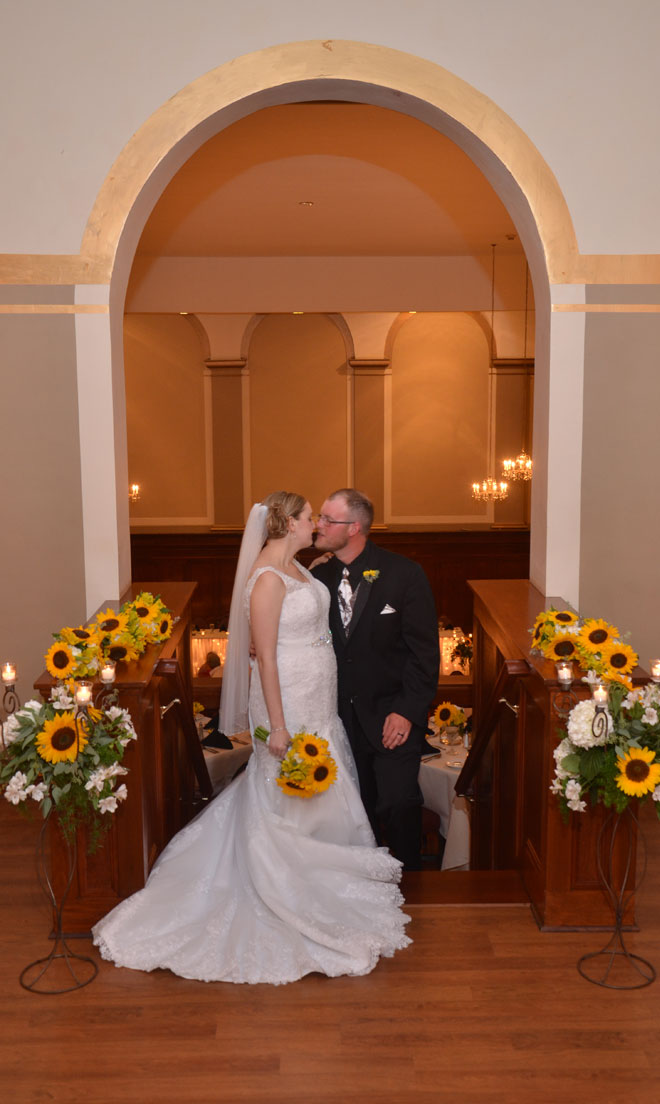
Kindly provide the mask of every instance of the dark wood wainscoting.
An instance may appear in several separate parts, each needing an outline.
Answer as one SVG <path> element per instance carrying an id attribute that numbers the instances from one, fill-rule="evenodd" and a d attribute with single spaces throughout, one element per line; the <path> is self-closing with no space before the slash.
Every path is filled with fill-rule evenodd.
<path id="1" fill-rule="evenodd" d="M 426 532 L 404 531 L 376 531 L 371 535 L 374 543 L 414 559 L 422 565 L 429 579 L 435 598 L 438 615 L 468 631 L 472 625 L 472 594 L 467 585 L 467 579 L 526 579 L 529 573 L 529 530 L 472 530 Z M 134 532 L 131 537 L 132 578 L 198 583 L 193 599 L 192 614 L 193 626 L 223 625 L 228 619 L 234 574 L 241 537 L 241 532 Z M 309 563 L 314 557 L 313 549 L 300 554 L 303 563 Z"/>

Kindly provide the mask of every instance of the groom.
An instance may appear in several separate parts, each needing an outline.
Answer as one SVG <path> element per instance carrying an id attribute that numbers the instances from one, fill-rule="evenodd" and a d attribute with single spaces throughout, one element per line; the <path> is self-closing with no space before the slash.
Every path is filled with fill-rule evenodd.
<path id="1" fill-rule="evenodd" d="M 438 628 L 433 596 L 422 568 L 413 561 L 372 544 L 368 537 L 373 519 L 373 505 L 367 497 L 352 488 L 335 491 L 324 501 L 317 524 L 316 550 L 334 555 L 312 569 L 315 576 L 327 586 L 331 594 L 330 621 L 338 668 L 338 711 L 347 732 L 356 761 L 362 799 L 378 840 L 382 823 L 390 850 L 409 869 L 420 869 L 421 819 L 422 795 L 417 781 L 429 710 L 437 688 L 439 665 Z"/>

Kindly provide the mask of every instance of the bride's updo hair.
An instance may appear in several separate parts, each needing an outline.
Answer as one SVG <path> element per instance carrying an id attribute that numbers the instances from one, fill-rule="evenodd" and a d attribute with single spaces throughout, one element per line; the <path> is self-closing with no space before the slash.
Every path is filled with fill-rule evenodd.
<path id="1" fill-rule="evenodd" d="M 272 539 L 280 539 L 285 537 L 289 531 L 288 522 L 291 517 L 298 518 L 306 503 L 306 499 L 299 494 L 283 491 L 270 493 L 261 503 L 269 508 L 266 520 L 267 538 Z"/>

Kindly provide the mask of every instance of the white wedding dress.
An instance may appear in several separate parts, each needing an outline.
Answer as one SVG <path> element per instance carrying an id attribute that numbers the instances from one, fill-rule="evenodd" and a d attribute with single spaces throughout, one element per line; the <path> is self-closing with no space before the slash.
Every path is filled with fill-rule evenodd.
<path id="1" fill-rule="evenodd" d="M 398 886 L 402 865 L 383 848 L 377 848 L 359 795 L 353 759 L 341 721 L 336 714 L 336 665 L 328 624 L 329 592 L 305 570 L 306 583 L 279 573 L 286 587 L 279 628 L 277 658 L 285 720 L 290 732 L 313 731 L 327 739 L 338 769 L 336 783 L 309 800 L 283 794 L 275 781 L 280 764 L 257 739 L 245 772 L 172 840 L 155 865 L 144 889 L 120 904 L 93 928 L 93 937 L 103 957 L 125 967 L 147 971 L 164 967 L 183 977 L 208 981 L 284 984 L 316 971 L 330 976 L 368 974 L 379 960 L 411 942 L 403 930 L 409 918 L 399 909 L 403 901 Z M 270 726 L 256 664 L 250 687 L 250 728 Z M 259 568 L 247 583 L 246 603 L 257 578 L 266 568 Z"/>

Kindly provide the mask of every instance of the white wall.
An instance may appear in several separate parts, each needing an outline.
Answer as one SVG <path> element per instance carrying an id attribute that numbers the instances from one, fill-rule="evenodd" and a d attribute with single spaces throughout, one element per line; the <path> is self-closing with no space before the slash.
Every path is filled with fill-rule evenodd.
<path id="1" fill-rule="evenodd" d="M 420 0 L 404 4 L 397 0 L 289 0 L 245 0 L 241 5 L 220 0 L 114 0 L 112 5 L 89 0 L 27 0 L 23 4 L 5 5 L 0 50 L 3 102 L 12 106 L 0 115 L 0 148 L 7 152 L 0 177 L 1 247 L 7 253 L 76 253 L 94 199 L 113 162 L 130 137 L 154 111 L 190 81 L 237 56 L 275 44 L 312 39 L 348 39 L 384 45 L 434 61 L 479 89 L 509 114 L 535 144 L 556 175 L 573 217 L 582 252 L 660 253 L 660 221 L 656 217 L 660 156 L 657 125 L 660 6 L 653 0 L 552 0 L 504 0 Z"/>

